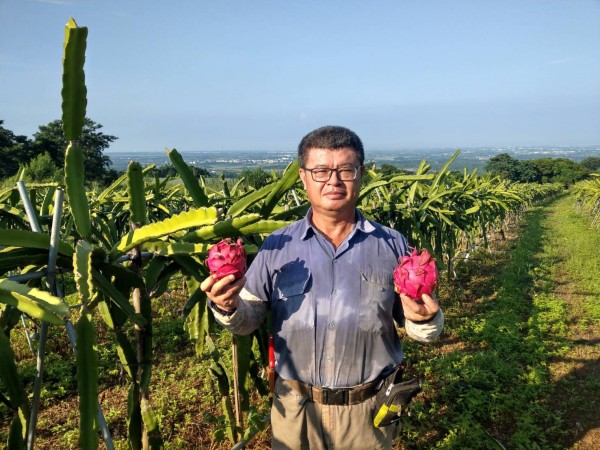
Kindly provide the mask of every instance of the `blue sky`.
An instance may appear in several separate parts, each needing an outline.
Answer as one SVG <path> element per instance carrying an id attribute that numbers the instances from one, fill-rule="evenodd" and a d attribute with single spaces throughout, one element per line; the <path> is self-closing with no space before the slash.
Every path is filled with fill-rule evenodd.
<path id="1" fill-rule="evenodd" d="M 367 149 L 386 149 L 489 146 L 600 145 L 600 0 L 537 0 L 343 1 L 181 0 L 177 1 L 87 0 L 0 0 L 0 120 L 14 133 L 32 136 L 40 126 L 60 117 L 61 59 L 64 26 L 70 16 L 89 30 L 85 69 L 88 92 L 88 117 L 104 125 L 103 132 L 118 136 L 110 151 L 219 150 L 293 150 L 303 135 L 320 125 L 333 124 L 349 126 L 360 135 Z"/>

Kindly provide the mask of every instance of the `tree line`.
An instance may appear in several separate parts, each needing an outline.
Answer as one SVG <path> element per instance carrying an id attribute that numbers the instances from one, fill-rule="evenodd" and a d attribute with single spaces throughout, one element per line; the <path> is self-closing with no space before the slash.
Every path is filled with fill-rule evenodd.
<path id="1" fill-rule="evenodd" d="M 528 183 L 559 183 L 568 186 L 585 179 L 589 178 L 590 174 L 600 172 L 600 157 L 587 157 L 579 163 L 565 158 L 552 158 L 548 157 L 528 160 L 520 160 L 507 153 L 502 153 L 489 159 L 484 168 L 487 173 L 513 182 Z M 389 164 L 383 164 L 380 168 L 380 172 L 384 175 L 397 174 L 407 174 L 412 173 Z"/>
<path id="2" fill-rule="evenodd" d="M 52 179 L 58 174 L 62 175 L 62 169 L 64 165 L 64 150 L 67 146 L 62 129 L 62 120 L 56 120 L 41 126 L 32 139 L 22 135 L 17 135 L 3 126 L 4 121 L 0 119 L 0 157 L 3 163 L 0 167 L 0 180 L 16 175 L 21 167 L 25 167 L 29 180 L 42 181 Z M 527 160 L 519 160 L 505 152 L 491 158 L 484 167 L 487 172 L 515 182 L 559 183 L 570 185 L 578 181 L 588 178 L 590 173 L 600 171 L 600 157 L 589 157 L 578 163 L 565 158 L 543 158 Z M 104 153 L 118 137 L 103 133 L 102 125 L 86 117 L 81 137 L 78 143 L 83 150 L 85 159 L 85 179 L 106 185 L 115 180 L 122 174 L 111 167 L 111 159 Z M 246 184 L 258 189 L 269 183 L 273 175 L 260 168 L 245 168 L 238 176 L 244 177 Z M 158 177 L 176 176 L 176 170 L 170 163 L 154 169 Z M 409 172 L 384 163 L 380 169 L 384 175 Z M 191 166 L 195 178 L 213 176 L 207 169 Z"/>
<path id="3" fill-rule="evenodd" d="M 26 168 L 26 177 L 33 181 L 45 181 L 53 179 L 57 175 L 63 177 L 64 155 L 67 144 L 62 128 L 62 120 L 56 120 L 41 126 L 31 139 L 26 136 L 18 135 L 3 126 L 4 121 L 0 119 L 0 157 L 3 163 L 0 167 L 0 180 L 15 176 L 22 166 Z M 111 168 L 111 158 L 103 153 L 118 137 L 102 132 L 102 125 L 86 117 L 81 137 L 78 142 L 79 146 L 83 149 L 85 159 L 84 166 L 86 181 L 97 182 L 102 185 L 108 185 L 123 173 Z M 245 179 L 246 184 L 258 189 L 271 182 L 272 174 L 259 167 L 245 169 L 239 174 L 225 174 Z M 178 176 L 176 169 L 172 164 L 166 164 L 154 169 L 154 174 L 161 178 Z M 203 167 L 190 166 L 193 175 L 197 178 L 215 176 Z"/>
<path id="4" fill-rule="evenodd" d="M 579 163 L 573 161 L 565 158 L 550 158 L 550 157 L 527 160 L 520 160 L 513 157 L 507 153 L 502 153 L 491 158 L 487 163 L 485 167 L 487 172 L 515 182 L 558 183 L 568 186 L 589 177 L 590 173 L 596 172 L 600 171 L 600 157 L 590 157 L 586 158 Z"/>
<path id="5" fill-rule="evenodd" d="M 3 126 L 4 121 L 0 119 L 0 157 L 4 163 L 0 166 L 0 179 L 4 179 L 15 175 L 21 167 L 25 166 L 30 177 L 37 180 L 53 178 L 55 174 L 62 172 L 67 143 L 63 133 L 61 120 L 56 120 L 41 126 L 31 139 L 26 136 L 16 134 Z M 118 137 L 101 132 L 102 125 L 86 117 L 84 123 L 83 132 L 78 142 L 84 152 L 85 164 L 85 178 L 105 184 L 117 178 L 118 172 L 110 168 L 111 160 L 104 152 Z"/>

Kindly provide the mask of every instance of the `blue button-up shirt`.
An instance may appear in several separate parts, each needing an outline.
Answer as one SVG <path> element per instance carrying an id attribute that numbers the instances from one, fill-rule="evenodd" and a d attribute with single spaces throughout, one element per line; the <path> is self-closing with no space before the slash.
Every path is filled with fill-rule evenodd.
<path id="1" fill-rule="evenodd" d="M 401 255 L 407 254 L 407 242 L 399 232 L 365 219 L 357 209 L 357 224 L 337 250 L 310 223 L 310 210 L 307 217 L 273 233 L 266 239 L 247 273 L 246 292 L 271 304 L 277 366 L 277 372 L 285 379 L 295 379 L 318 386 L 337 387 L 352 386 L 370 381 L 402 361 L 403 353 L 394 320 L 402 322 L 402 307 L 393 285 L 393 271 Z"/>

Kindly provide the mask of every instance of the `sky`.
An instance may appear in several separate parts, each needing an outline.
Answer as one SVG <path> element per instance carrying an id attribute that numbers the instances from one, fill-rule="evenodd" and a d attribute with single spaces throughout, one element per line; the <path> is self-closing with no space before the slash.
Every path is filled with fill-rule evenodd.
<path id="1" fill-rule="evenodd" d="M 43 125 L 61 117 L 61 66 L 64 27 L 70 17 L 89 29 L 85 68 L 88 97 L 87 116 L 103 125 L 102 132 L 119 137 L 108 151 L 164 151 L 173 147 L 181 151 L 294 150 L 303 135 L 322 125 L 343 125 L 357 132 L 367 149 L 381 150 L 517 146 L 579 146 L 600 144 L 600 0 L 369 0 L 286 0 L 183 0 L 173 1 L 93 0 L 0 0 L 0 119 L 13 133 L 30 137 Z"/>

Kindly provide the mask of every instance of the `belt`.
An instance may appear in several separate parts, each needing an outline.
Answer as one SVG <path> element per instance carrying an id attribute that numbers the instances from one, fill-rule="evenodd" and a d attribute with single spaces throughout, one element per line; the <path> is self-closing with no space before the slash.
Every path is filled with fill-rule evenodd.
<path id="1" fill-rule="evenodd" d="M 351 405 L 360 403 L 374 396 L 380 389 L 383 385 L 383 381 L 386 377 L 378 377 L 373 381 L 352 387 L 331 389 L 326 387 L 319 387 L 303 383 L 297 380 L 280 380 L 285 384 L 293 389 L 309 401 L 325 405 Z"/>

